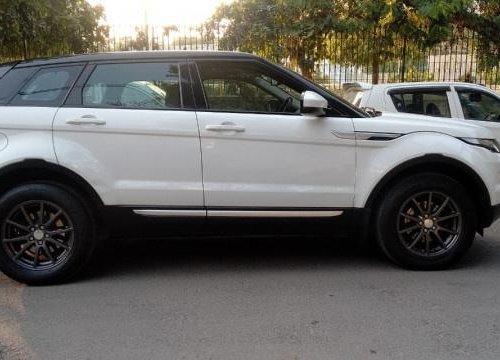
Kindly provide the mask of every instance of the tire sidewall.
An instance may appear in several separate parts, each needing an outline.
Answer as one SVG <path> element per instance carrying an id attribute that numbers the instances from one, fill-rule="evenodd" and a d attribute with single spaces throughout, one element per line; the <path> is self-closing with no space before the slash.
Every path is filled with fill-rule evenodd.
<path id="1" fill-rule="evenodd" d="M 80 200 L 71 193 L 62 188 L 49 184 L 38 183 L 21 185 L 9 191 L 0 198 L 0 236 L 6 218 L 15 206 L 27 201 L 35 201 L 39 200 L 52 202 L 64 210 L 72 222 L 74 239 L 73 246 L 64 262 L 53 268 L 44 270 L 30 270 L 22 267 L 10 259 L 2 244 L 0 244 L 0 267 L 5 274 L 18 281 L 34 285 L 56 283 L 64 281 L 76 274 L 88 259 L 94 248 L 94 231 L 91 218 Z"/>
<path id="2" fill-rule="evenodd" d="M 470 247 L 475 236 L 476 226 L 476 215 L 472 201 L 461 184 L 449 177 L 437 174 L 423 174 L 407 178 L 398 183 L 387 192 L 378 211 L 376 221 L 376 232 L 378 244 L 386 255 L 392 260 L 408 268 L 426 270 L 434 270 L 446 268 L 461 258 Z M 454 201 L 462 215 L 462 229 L 458 239 L 451 249 L 442 254 L 430 257 L 420 256 L 408 250 L 400 241 L 397 229 L 397 223 L 401 206 L 410 198 L 419 193 L 428 191 L 439 192 L 448 196 Z"/>

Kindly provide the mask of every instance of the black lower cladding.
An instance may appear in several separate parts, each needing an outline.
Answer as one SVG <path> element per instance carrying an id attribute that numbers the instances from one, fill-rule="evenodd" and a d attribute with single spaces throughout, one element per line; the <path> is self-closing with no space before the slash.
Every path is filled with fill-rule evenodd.
<path id="1" fill-rule="evenodd" d="M 489 226 L 494 222 L 500 218 L 500 204 L 498 204 L 491 207 L 491 214 L 492 214 L 491 218 L 491 222 L 488 224 L 487 225 Z"/>
<path id="2" fill-rule="evenodd" d="M 342 215 L 332 217 L 302 218 L 290 218 L 282 217 L 278 218 L 226 217 L 152 217 L 137 215 L 132 211 L 138 207 L 112 207 L 105 207 L 103 214 L 105 223 L 111 236 L 119 238 L 134 238 L 149 237 L 153 238 L 187 236 L 247 236 L 280 235 L 303 236 L 312 235 L 338 237 L 349 237 L 362 234 L 367 217 L 367 211 L 363 209 L 298 209 L 294 208 L 285 210 L 339 210 L 343 211 Z M 249 210 L 256 211 L 256 209 L 247 209 L 238 208 L 237 210 Z M 204 210 L 202 209 L 189 209 L 183 208 L 183 210 Z M 277 210 L 267 208 L 259 210 Z M 236 210 L 225 208 L 222 210 Z"/>

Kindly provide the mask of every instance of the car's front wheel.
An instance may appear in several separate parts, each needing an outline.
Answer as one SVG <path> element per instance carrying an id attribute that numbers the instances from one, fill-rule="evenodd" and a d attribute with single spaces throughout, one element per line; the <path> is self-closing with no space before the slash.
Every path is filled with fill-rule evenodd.
<path id="1" fill-rule="evenodd" d="M 401 265 L 412 269 L 431 270 L 446 268 L 461 258 L 466 252 L 474 240 L 476 225 L 476 216 L 472 201 L 462 185 L 450 177 L 438 174 L 423 174 L 405 178 L 387 191 L 376 214 L 376 234 L 379 247 L 388 258 Z"/>
<path id="2" fill-rule="evenodd" d="M 12 189 L 2 196 L 0 200 L 0 269 L 8 276 L 18 281 L 34 285 L 58 283 L 66 280 L 75 275 L 88 261 L 95 247 L 95 239 L 93 223 L 89 213 L 79 198 L 63 188 L 49 184 L 26 184 Z"/>

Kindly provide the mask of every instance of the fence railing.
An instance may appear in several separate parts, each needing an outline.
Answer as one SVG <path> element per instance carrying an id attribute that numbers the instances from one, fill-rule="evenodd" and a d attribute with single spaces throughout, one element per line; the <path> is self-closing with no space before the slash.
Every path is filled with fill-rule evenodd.
<path id="1" fill-rule="evenodd" d="M 375 31 L 359 33 L 332 33 L 324 37 L 320 48 L 313 48 L 315 54 L 313 68 L 309 75 L 315 81 L 332 90 L 341 89 L 343 83 L 354 82 L 380 83 L 414 81 L 462 81 L 478 83 L 500 91 L 500 67 L 481 68 L 481 56 L 478 52 L 478 39 L 474 33 L 466 32 L 456 35 L 453 39 L 430 48 L 422 46 L 421 42 L 395 35 L 389 37 Z M 136 25 L 112 25 L 110 29 L 110 35 L 105 41 L 89 51 L 169 50 L 225 50 L 229 45 L 223 41 L 224 29 L 218 28 L 208 31 L 205 26 L 195 25 Z M 294 40 L 277 34 L 273 42 L 294 52 Z M 297 71 L 301 71 L 291 57 L 271 59 Z M 36 48 L 29 52 L 33 56 L 60 55 L 70 53 L 63 48 L 54 47 L 58 53 L 36 54 Z M 238 44 L 231 44 L 230 49 L 239 49 Z"/>
<path id="2" fill-rule="evenodd" d="M 341 88 L 343 83 L 354 82 L 380 83 L 414 81 L 462 81 L 478 83 L 500 91 L 500 70 L 498 66 L 487 69 L 481 69 L 477 47 L 477 39 L 474 33 L 457 34 L 452 40 L 427 48 L 412 39 L 395 36 L 380 42 L 380 34 L 364 33 L 354 34 L 330 33 L 324 40 L 323 49 L 324 57 L 315 61 L 312 79 L 333 90 Z M 141 25 L 137 26 L 112 26 L 110 36 L 106 44 L 99 46 L 98 51 L 151 50 L 226 50 L 222 45 L 223 29 L 217 29 L 208 35 L 204 26 L 148 26 Z M 287 58 L 275 59 L 294 70 L 299 71 Z M 282 41 L 278 33 L 275 42 Z"/>

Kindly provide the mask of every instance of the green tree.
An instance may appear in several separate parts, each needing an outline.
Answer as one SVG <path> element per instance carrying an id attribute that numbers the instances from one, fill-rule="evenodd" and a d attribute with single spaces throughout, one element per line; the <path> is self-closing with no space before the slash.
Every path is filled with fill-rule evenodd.
<path id="1" fill-rule="evenodd" d="M 108 27 L 100 24 L 101 20 L 104 20 L 104 10 L 102 6 L 93 6 L 84 0 L 0 0 L 0 57 L 6 59 L 15 59 L 39 56 L 50 56 L 54 55 L 95 51 L 106 42 L 109 31 Z"/>
<path id="2" fill-rule="evenodd" d="M 130 45 L 132 49 L 137 50 L 144 50 L 148 48 L 148 38 L 147 34 L 145 30 L 139 27 L 135 28 L 136 35 L 135 40 L 132 41 Z"/>
<path id="3" fill-rule="evenodd" d="M 179 30 L 178 26 L 171 24 L 172 25 L 167 25 L 163 27 L 163 33 L 162 35 L 167 38 L 167 48 L 169 48 L 170 47 L 171 37 L 172 34 L 179 31 Z M 175 44 L 174 42 L 174 46 L 175 48 Z"/>
<path id="4" fill-rule="evenodd" d="M 463 11 L 456 13 L 452 20 L 455 26 L 461 31 L 471 30 L 478 35 L 478 41 L 477 45 L 479 65 L 480 69 L 485 70 L 489 70 L 496 66 L 500 66 L 500 0 L 466 0 Z"/>
<path id="5" fill-rule="evenodd" d="M 424 62 L 423 56 L 426 50 L 433 46 L 450 38 L 454 28 L 451 19 L 465 9 L 463 0 L 360 0 L 352 4 L 346 25 L 346 31 L 349 38 L 345 45 L 341 44 L 336 47 L 340 49 L 351 46 L 357 49 L 356 53 L 361 55 L 354 58 L 345 59 L 346 63 L 369 66 L 371 70 L 373 83 L 378 83 L 381 63 L 390 63 L 401 59 L 401 78 L 405 79 L 409 76 L 414 76 L 418 70 L 416 64 Z M 359 43 L 359 33 L 368 35 L 360 37 L 363 44 Z M 344 50 L 344 54 L 353 52 Z"/>
<path id="6" fill-rule="evenodd" d="M 213 38 L 221 36 L 220 41 L 220 47 L 229 50 L 239 49 L 243 51 L 254 52 L 278 62 L 289 62 L 293 66 L 297 66 L 305 76 L 311 77 L 314 70 L 314 63 L 325 56 L 326 50 L 324 39 L 324 34 L 332 27 L 336 20 L 335 15 L 339 0 L 238 0 L 232 3 L 220 6 L 207 23 L 207 34 Z"/>
<path id="7" fill-rule="evenodd" d="M 287 0 L 237 0 L 232 3 L 220 6 L 207 24 L 207 34 L 213 38 L 220 36 L 220 47 L 230 50 L 236 49 L 253 52 L 279 62 L 286 62 L 299 68 L 303 75 L 311 77 L 317 60 L 331 59 L 346 65 L 363 65 L 371 69 L 373 82 L 378 83 L 382 63 L 393 63 L 403 58 L 401 70 L 402 77 L 418 75 L 418 64 L 425 61 L 423 57 L 426 50 L 450 38 L 457 27 L 478 33 L 478 49 L 483 55 L 480 63 L 491 67 L 499 63 L 500 0 Z"/>

